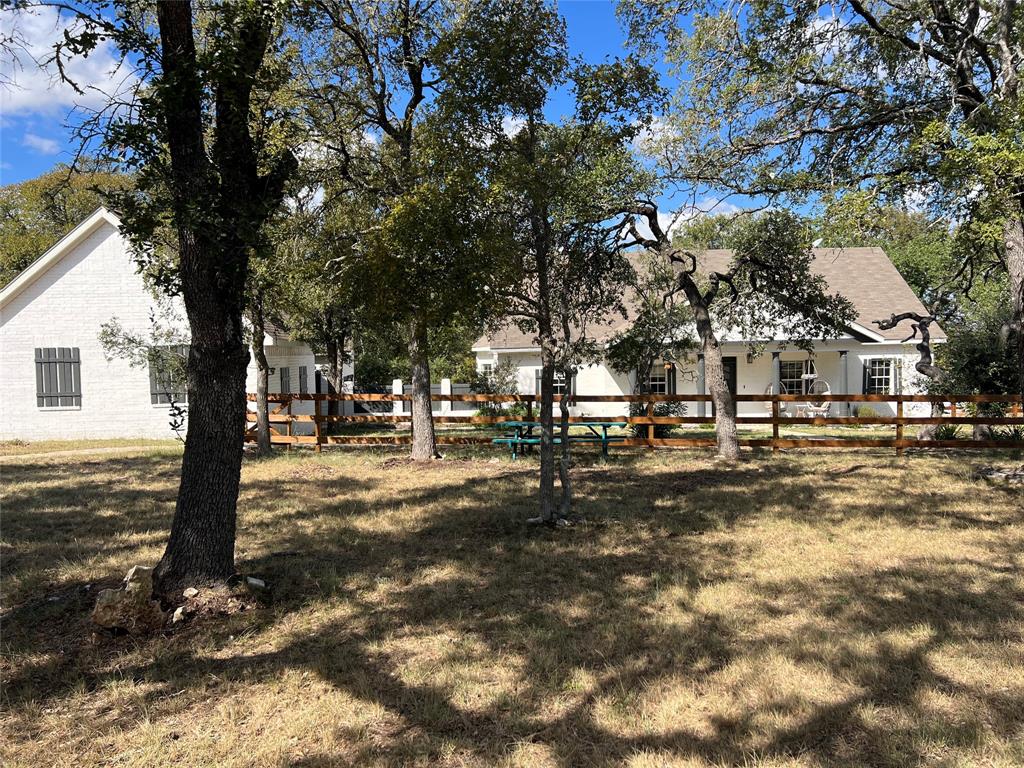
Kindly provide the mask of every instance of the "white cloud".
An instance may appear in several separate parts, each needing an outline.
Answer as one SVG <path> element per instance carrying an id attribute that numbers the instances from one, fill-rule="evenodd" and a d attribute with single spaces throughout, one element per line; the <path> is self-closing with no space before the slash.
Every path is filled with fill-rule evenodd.
<path id="1" fill-rule="evenodd" d="M 43 137 L 33 133 L 26 133 L 23 137 L 22 144 L 40 154 L 49 155 L 55 155 L 60 151 L 61 147 L 57 141 Z"/>
<path id="2" fill-rule="evenodd" d="M 655 155 L 671 139 L 678 136 L 678 131 L 663 117 L 655 116 L 649 125 L 641 130 L 633 140 L 633 147 L 636 152 L 647 155 Z"/>
<path id="3" fill-rule="evenodd" d="M 502 118 L 501 127 L 503 132 L 510 138 L 514 137 L 526 124 L 525 118 L 510 116 L 505 116 Z"/>
<path id="4" fill-rule="evenodd" d="M 46 62 L 53 57 L 53 44 L 62 38 L 65 30 L 75 30 L 79 24 L 54 8 L 44 7 L 6 12 L 0 16 L 0 37 L 16 40 L 15 50 L 0 50 L 0 111 L 7 117 L 30 114 L 53 115 L 77 106 L 95 109 L 107 104 L 111 95 L 123 94 L 135 86 L 137 79 L 128 66 L 121 63 L 115 47 L 109 42 L 101 42 L 87 57 L 76 56 L 66 61 L 65 72 L 85 93 L 78 94 L 72 86 L 61 80 L 53 63 Z"/>

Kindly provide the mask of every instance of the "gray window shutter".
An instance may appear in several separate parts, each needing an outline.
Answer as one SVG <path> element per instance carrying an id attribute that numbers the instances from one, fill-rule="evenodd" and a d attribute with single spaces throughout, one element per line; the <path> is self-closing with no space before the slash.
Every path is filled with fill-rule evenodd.
<path id="1" fill-rule="evenodd" d="M 282 367 L 280 370 L 280 393 L 287 393 L 291 391 L 290 378 L 290 371 L 288 367 Z"/>
<path id="2" fill-rule="evenodd" d="M 303 394 L 308 393 L 308 385 L 307 366 L 299 366 L 299 392 Z"/>
<path id="3" fill-rule="evenodd" d="M 535 374 L 535 394 L 539 396 L 541 393 L 541 388 L 542 370 L 538 368 Z"/>
<path id="4" fill-rule="evenodd" d="M 34 355 L 37 401 L 37 407 L 80 407 L 82 397 L 80 367 L 80 348 L 54 348 L 34 348 Z"/>

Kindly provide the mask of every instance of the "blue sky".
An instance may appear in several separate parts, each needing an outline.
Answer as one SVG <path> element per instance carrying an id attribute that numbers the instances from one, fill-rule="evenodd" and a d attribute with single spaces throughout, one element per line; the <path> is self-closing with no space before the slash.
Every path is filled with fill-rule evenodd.
<path id="1" fill-rule="evenodd" d="M 28 65 L 12 71 L 19 87 L 13 90 L 0 87 L 0 184 L 10 184 L 40 175 L 58 163 L 71 159 L 74 148 L 73 140 L 66 126 L 74 104 L 83 102 L 88 106 L 97 106 L 105 100 L 104 93 L 119 89 L 124 81 L 124 72 L 117 72 L 114 51 L 108 47 L 99 49 L 87 59 L 73 62 L 70 70 L 80 83 L 94 86 L 97 90 L 87 89 L 84 96 L 75 93 L 69 86 L 58 83 L 51 73 L 39 71 Z M 603 0 L 561 0 L 559 7 L 566 19 L 571 51 L 592 62 L 624 54 L 625 35 L 615 16 L 615 3 Z M 35 16 L 18 20 L 19 31 L 37 59 L 45 58 L 53 41 L 59 36 L 60 27 L 54 12 L 45 10 Z M 571 108 L 564 96 L 554 95 L 551 112 L 563 114 Z M 0 64 L 0 72 L 11 77 L 11 62 L 5 61 Z M 13 14 L 7 13 L 0 20 L 0 25 L 11 25 Z"/>

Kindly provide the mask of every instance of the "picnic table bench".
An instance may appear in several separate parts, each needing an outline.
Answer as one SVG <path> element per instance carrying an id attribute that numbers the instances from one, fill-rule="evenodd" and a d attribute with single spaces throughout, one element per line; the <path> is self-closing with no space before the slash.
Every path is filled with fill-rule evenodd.
<path id="1" fill-rule="evenodd" d="M 511 447 L 513 460 L 517 459 L 522 449 L 541 444 L 540 434 L 534 434 L 534 430 L 540 430 L 540 421 L 510 421 L 502 423 L 504 427 L 511 428 L 513 432 L 494 438 L 492 442 L 496 444 L 506 444 Z M 570 425 L 576 427 L 586 427 L 589 432 L 582 434 L 569 434 L 569 443 L 600 443 L 603 455 L 608 456 L 608 444 L 625 440 L 625 436 L 609 435 L 608 430 L 612 428 L 625 428 L 628 423 L 621 421 L 595 422 L 575 422 Z M 555 445 L 561 444 L 561 436 L 557 433 L 553 439 Z"/>

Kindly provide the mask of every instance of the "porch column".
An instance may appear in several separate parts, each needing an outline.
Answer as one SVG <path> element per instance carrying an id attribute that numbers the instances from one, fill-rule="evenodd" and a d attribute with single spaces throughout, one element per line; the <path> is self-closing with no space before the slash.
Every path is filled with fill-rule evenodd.
<path id="1" fill-rule="evenodd" d="M 836 394 L 849 394 L 848 367 L 848 350 L 839 350 L 840 365 L 838 386 L 839 392 Z M 851 404 L 849 402 L 841 404 L 838 410 L 844 416 L 849 416 L 851 412 Z"/>
<path id="2" fill-rule="evenodd" d="M 772 379 L 771 383 L 772 389 L 772 393 L 777 395 L 781 394 L 781 374 L 780 351 L 772 351 L 771 371 Z"/>
<path id="3" fill-rule="evenodd" d="M 697 364 L 697 394 L 702 395 L 706 395 L 705 372 L 705 361 L 703 353 L 698 353 Z M 706 414 L 706 404 L 703 400 L 697 403 L 697 415 L 703 418 Z"/>

